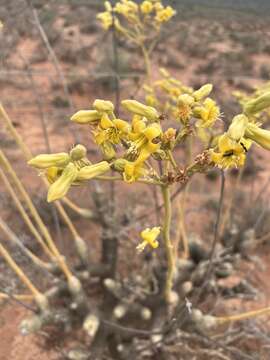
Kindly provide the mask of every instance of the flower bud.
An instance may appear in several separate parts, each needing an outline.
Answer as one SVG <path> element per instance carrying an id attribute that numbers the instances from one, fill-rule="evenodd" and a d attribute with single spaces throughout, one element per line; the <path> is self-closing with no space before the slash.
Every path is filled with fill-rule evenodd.
<path id="1" fill-rule="evenodd" d="M 125 109 L 135 114 L 140 115 L 147 118 L 148 120 L 155 121 L 159 119 L 159 115 L 156 109 L 152 107 L 145 105 L 135 100 L 125 100 L 121 102 L 123 103 L 122 104 Z"/>
<path id="2" fill-rule="evenodd" d="M 77 176 L 76 180 L 80 181 L 89 180 L 100 175 L 101 175 L 106 172 L 110 169 L 110 165 L 108 162 L 104 161 L 101 162 L 93 165 L 86 166 L 80 169 Z"/>
<path id="3" fill-rule="evenodd" d="M 238 141 L 244 136 L 246 127 L 247 127 L 248 122 L 248 118 L 243 114 L 241 114 L 234 117 L 230 126 L 227 133 L 228 133 L 228 136 L 233 140 Z"/>
<path id="4" fill-rule="evenodd" d="M 64 153 L 48 154 L 42 154 L 35 157 L 29 161 L 28 160 L 28 164 L 36 168 L 41 169 L 46 169 L 50 167 L 64 167 L 69 163 L 70 159 L 69 155 L 68 154 L 63 152 Z"/>
<path id="5" fill-rule="evenodd" d="M 77 161 L 82 159 L 82 158 L 86 157 L 87 151 L 87 150 L 83 145 L 77 144 L 70 152 L 70 156 L 73 161 Z"/>
<path id="6" fill-rule="evenodd" d="M 196 90 L 193 94 L 194 99 L 197 101 L 199 101 L 204 98 L 208 96 L 211 92 L 213 88 L 213 85 L 211 84 L 204 84 L 200 89 Z"/>
<path id="7" fill-rule="evenodd" d="M 89 124 L 94 123 L 100 120 L 102 115 L 97 111 L 95 110 L 81 110 L 77 112 L 71 117 L 71 121 L 73 121 L 79 124 Z"/>
<path id="8" fill-rule="evenodd" d="M 114 110 L 114 106 L 112 102 L 104 100 L 96 99 L 93 104 L 94 109 L 98 111 L 99 112 L 113 112 Z"/>
<path id="9" fill-rule="evenodd" d="M 47 197 L 47 201 L 50 202 L 54 201 L 61 198 L 65 196 L 69 189 L 72 184 L 76 178 L 78 173 L 78 171 L 76 167 L 73 163 L 69 163 L 65 168 L 63 171 L 62 175 L 50 186 Z"/>
<path id="10" fill-rule="evenodd" d="M 245 137 L 251 140 L 252 140 L 264 148 L 268 150 L 270 150 L 270 131 L 268 130 L 262 129 L 257 126 L 257 125 L 250 123 L 247 126 L 245 133 Z"/>
<path id="11" fill-rule="evenodd" d="M 118 159 L 114 161 L 113 166 L 113 167 L 116 171 L 123 172 L 125 168 L 125 165 L 129 162 L 125 159 Z"/>
<path id="12" fill-rule="evenodd" d="M 244 106 L 244 113 L 248 115 L 252 115 L 257 113 L 261 111 L 266 109 L 266 108 L 270 107 L 270 92 L 268 92 L 264 94 L 255 99 L 248 101 Z"/>

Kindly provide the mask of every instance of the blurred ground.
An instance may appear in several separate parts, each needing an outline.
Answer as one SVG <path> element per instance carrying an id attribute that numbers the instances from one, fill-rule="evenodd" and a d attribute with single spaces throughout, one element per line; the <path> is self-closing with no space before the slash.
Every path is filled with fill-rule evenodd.
<path id="1" fill-rule="evenodd" d="M 93 100 L 98 97 L 114 99 L 114 84 L 111 59 L 112 47 L 110 34 L 104 34 L 97 25 L 95 16 L 101 2 L 97 1 L 83 2 L 52 2 L 34 1 L 42 27 L 58 59 L 57 64 L 41 36 L 39 25 L 35 21 L 35 14 L 24 0 L 0 1 L 0 18 L 4 23 L 4 30 L 0 37 L 0 99 L 20 134 L 35 154 L 46 151 L 41 119 L 45 122 L 48 131 L 50 148 L 54 152 L 64 151 L 69 148 L 79 139 L 74 136 L 74 128 L 67 120 L 75 110 L 89 107 Z M 214 95 L 223 110 L 225 124 L 240 108 L 231 95 L 234 90 L 250 91 L 256 86 L 270 80 L 270 16 L 243 11 L 197 6 L 180 6 L 178 16 L 162 36 L 154 57 L 156 79 L 158 75 L 158 67 L 165 67 L 184 83 L 196 88 L 207 81 L 215 85 Z M 3 308 L 0 314 L 0 360 L 11 360 L 54 359 L 56 354 L 44 354 L 31 338 L 22 338 L 18 331 L 18 325 L 26 311 L 14 304 Z M 243 260 L 236 275 L 226 280 L 233 283 L 242 276 L 258 287 L 258 297 L 255 302 L 237 298 L 226 302 L 227 310 L 255 308 L 266 305 L 270 298 L 269 273 L 269 242 L 260 245 L 253 254 L 257 260 L 253 262 Z M 209 203 L 218 196 L 218 180 L 201 182 L 195 178 L 189 197 L 188 230 L 209 237 Z M 19 151 L 4 129 L 0 126 L 0 142 L 46 219 L 53 229 L 53 223 L 48 206 L 45 201 L 45 191 L 40 191 L 40 184 L 33 171 L 28 169 Z M 256 149 L 251 159 L 252 173 L 243 184 L 241 191 L 245 190 L 243 201 L 240 195 L 239 206 L 251 207 L 251 201 L 269 179 L 269 154 Z M 119 44 L 119 70 L 122 75 L 122 95 L 131 94 L 144 70 L 141 60 L 134 61 L 134 50 Z M 26 233 L 22 222 L 14 217 L 14 210 L 1 185 L 0 200 L 0 212 L 19 234 Z M 99 245 L 95 238 L 98 230 L 92 224 L 90 233 L 87 222 L 74 218 L 75 224 L 91 245 L 91 251 L 99 253 Z M 7 283 L 12 283 L 11 290 L 18 290 L 18 285 L 12 274 L 6 271 L 4 264 L 0 262 L 0 285 L 2 279 Z M 88 131 L 80 131 L 79 136 L 82 143 L 89 144 L 89 155 L 93 160 L 99 156 L 90 144 Z M 83 188 L 79 196 L 76 191 L 76 201 L 84 206 L 89 206 L 88 188 Z M 63 240 L 59 246 L 69 250 L 67 230 L 63 227 Z M 266 188 L 263 195 L 268 210 L 267 197 L 269 193 Z M 222 302 L 216 306 L 221 313 L 225 313 Z M 228 175 L 228 182 L 234 183 L 234 175 Z M 36 277 L 31 268 L 27 268 L 32 277 Z M 256 171 L 254 171 L 254 155 L 256 159 Z M 25 242 L 32 241 L 25 235 Z"/>

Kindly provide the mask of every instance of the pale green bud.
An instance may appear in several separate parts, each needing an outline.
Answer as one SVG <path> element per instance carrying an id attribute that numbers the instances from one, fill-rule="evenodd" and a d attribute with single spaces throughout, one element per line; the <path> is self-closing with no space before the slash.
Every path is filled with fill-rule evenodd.
<path id="1" fill-rule="evenodd" d="M 229 137 L 233 140 L 238 141 L 244 136 L 246 128 L 248 124 L 248 118 L 243 114 L 241 114 L 234 117 L 230 126 L 229 127 L 228 132 L 227 132 Z"/>
<path id="2" fill-rule="evenodd" d="M 125 109 L 135 114 L 145 117 L 149 120 L 153 121 L 157 121 L 159 118 L 159 114 L 155 108 L 145 105 L 135 100 L 123 100 L 121 103 Z"/>
<path id="3" fill-rule="evenodd" d="M 264 148 L 268 150 L 270 150 L 270 131 L 268 130 L 262 129 L 257 126 L 257 125 L 251 123 L 247 125 L 245 133 L 245 137 L 251 140 L 252 140 Z"/>
<path id="4" fill-rule="evenodd" d="M 113 168 L 117 171 L 122 172 L 124 171 L 125 167 L 128 162 L 126 159 L 119 159 L 115 160 L 113 164 Z"/>
<path id="5" fill-rule="evenodd" d="M 102 162 L 84 167 L 80 169 L 77 176 L 77 180 L 80 181 L 89 180 L 96 177 L 101 175 L 108 171 L 110 169 L 110 165 L 108 162 L 104 161 L 102 161 Z"/>
<path id="6" fill-rule="evenodd" d="M 244 113 L 248 115 L 252 115 L 257 113 L 261 111 L 266 109 L 266 108 L 270 107 L 270 92 L 268 92 L 264 94 L 255 99 L 248 101 L 244 106 Z"/>
<path id="7" fill-rule="evenodd" d="M 104 100 L 96 99 L 93 104 L 94 109 L 98 111 L 99 112 L 113 112 L 114 110 L 114 106 L 112 102 Z"/>
<path id="8" fill-rule="evenodd" d="M 211 92 L 213 88 L 213 85 L 211 84 L 204 84 L 200 89 L 196 90 L 193 94 L 193 96 L 196 101 L 198 101 L 202 100 L 202 99 L 207 97 Z"/>
<path id="9" fill-rule="evenodd" d="M 71 121 L 73 121 L 79 124 L 89 124 L 94 123 L 100 120 L 102 115 L 98 111 L 94 110 L 81 110 L 77 112 L 71 117 Z"/>
<path id="10" fill-rule="evenodd" d="M 70 156 L 73 161 L 77 161 L 85 157 L 86 157 L 87 151 L 87 150 L 84 145 L 78 144 L 70 151 Z"/>
<path id="11" fill-rule="evenodd" d="M 78 171 L 76 167 L 73 163 L 69 163 L 65 168 L 62 173 L 60 177 L 50 186 L 47 197 L 47 201 L 50 202 L 57 200 L 65 196 L 73 182 L 75 181 L 78 174 Z"/>
<path id="12" fill-rule="evenodd" d="M 52 167 L 64 167 L 69 163 L 70 159 L 70 158 L 69 154 L 62 152 L 64 153 L 48 154 L 43 154 L 39 155 L 28 161 L 28 164 L 36 168 L 41 169 L 46 169 Z"/>

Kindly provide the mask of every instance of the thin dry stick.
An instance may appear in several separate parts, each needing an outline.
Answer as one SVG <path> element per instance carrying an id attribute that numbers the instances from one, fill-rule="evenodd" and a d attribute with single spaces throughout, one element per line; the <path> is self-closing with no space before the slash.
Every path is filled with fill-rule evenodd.
<path id="1" fill-rule="evenodd" d="M 261 309 L 260 309 L 243 313 L 229 316 L 221 317 L 217 317 L 216 319 L 219 325 L 220 324 L 224 324 L 230 322 L 238 321 L 242 320 L 249 319 L 259 316 L 263 315 L 267 315 L 270 314 L 270 307 L 266 307 Z"/>
<path id="2" fill-rule="evenodd" d="M 72 274 L 67 265 L 64 259 L 59 252 L 46 226 L 43 222 L 32 201 L 12 167 L 8 160 L 0 149 L 0 160 L 4 167 L 8 172 L 11 176 L 16 186 L 20 192 L 32 215 L 46 240 L 48 246 L 51 251 L 55 256 L 59 265 L 59 266 L 68 279 L 72 278 Z"/>
<path id="3" fill-rule="evenodd" d="M 33 295 L 21 294 L 16 294 L 11 296 L 13 297 L 13 298 L 18 300 L 21 301 L 32 301 L 33 299 Z M 0 293 L 0 300 L 10 299 L 8 298 L 10 298 L 10 294 L 5 293 L 1 292 Z"/>
<path id="4" fill-rule="evenodd" d="M 37 10 L 33 7 L 32 2 L 29 0 L 28 3 L 30 7 L 33 14 L 34 22 L 38 29 L 42 39 L 51 58 L 54 66 L 62 84 L 64 92 L 69 104 L 70 111 L 73 112 L 74 108 L 72 100 L 70 94 L 67 82 L 57 57 L 50 43 L 46 33 L 40 21 Z M 74 137 L 74 139 L 76 143 L 80 142 L 80 138 L 79 134 L 75 128 L 71 132 Z"/>
<path id="5" fill-rule="evenodd" d="M 43 296 L 41 292 L 40 292 L 26 275 L 23 271 L 16 263 L 12 258 L 8 251 L 6 250 L 4 246 L 0 243 L 0 253 L 2 256 L 6 261 L 12 270 L 17 274 L 20 279 L 26 286 L 33 295 L 35 299 Z"/>
<path id="6" fill-rule="evenodd" d="M 43 261 L 28 249 L 24 246 L 20 240 L 0 216 L 0 229 L 2 230 L 9 240 L 16 244 L 34 263 L 43 269 L 48 269 L 50 266 L 50 264 L 46 263 Z"/>
<path id="7" fill-rule="evenodd" d="M 55 260 L 54 256 L 53 255 L 39 233 L 38 232 L 24 208 L 12 187 L 8 179 L 0 167 L 0 176 L 6 187 L 16 206 L 26 224 L 33 235 L 37 241 L 41 246 L 44 252 L 51 258 Z"/>

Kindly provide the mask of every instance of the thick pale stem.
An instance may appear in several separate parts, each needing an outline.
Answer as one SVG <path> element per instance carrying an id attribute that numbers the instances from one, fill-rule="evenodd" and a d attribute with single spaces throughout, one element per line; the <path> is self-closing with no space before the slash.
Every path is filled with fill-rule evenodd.
<path id="1" fill-rule="evenodd" d="M 173 279 L 175 267 L 174 255 L 173 246 L 171 242 L 170 235 L 171 221 L 172 217 L 171 204 L 170 195 L 170 191 L 168 186 L 164 186 L 162 189 L 162 194 L 163 194 L 165 214 L 164 215 L 163 233 L 166 252 L 167 260 L 167 273 L 165 289 L 165 297 L 167 302 L 170 302 L 170 298 L 171 292 L 173 285 Z"/>

